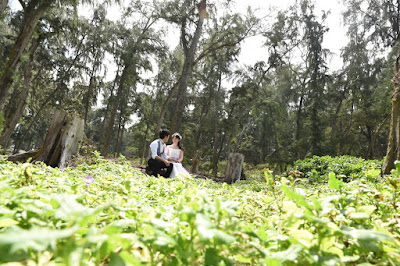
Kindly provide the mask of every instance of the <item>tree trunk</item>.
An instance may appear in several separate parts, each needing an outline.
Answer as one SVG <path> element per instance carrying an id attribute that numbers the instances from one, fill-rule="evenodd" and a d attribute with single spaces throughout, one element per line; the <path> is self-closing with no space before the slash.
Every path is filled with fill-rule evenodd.
<path id="1" fill-rule="evenodd" d="M 39 20 L 48 8 L 49 8 L 52 1 L 44 1 L 32 0 L 29 4 L 24 11 L 23 19 L 21 25 L 21 30 L 19 35 L 12 49 L 7 62 L 2 72 L 2 75 L 0 79 L 0 111 L 2 111 L 4 107 L 4 104 L 10 88 L 13 82 L 13 76 L 15 72 L 20 61 L 20 58 L 32 37 L 34 30 Z"/>
<path id="2" fill-rule="evenodd" d="M 84 125 L 86 126 L 88 114 L 89 112 L 92 95 L 92 91 L 94 80 L 94 65 L 93 68 L 91 72 L 91 75 L 89 83 L 86 97 L 85 102 L 85 110 L 84 121 Z"/>
<path id="3" fill-rule="evenodd" d="M 196 134 L 196 141 L 195 145 L 196 151 L 195 149 L 194 155 L 191 161 L 191 165 L 192 165 L 191 169 L 191 173 L 197 173 L 197 168 L 201 160 L 200 144 L 203 133 L 204 125 L 204 118 L 208 115 L 209 109 L 210 104 L 211 106 L 211 100 L 212 96 L 211 89 L 210 90 L 210 94 L 208 100 L 205 100 L 203 104 L 201 113 L 200 117 Z"/>
<path id="4" fill-rule="evenodd" d="M 119 105 L 120 99 L 121 99 L 123 90 L 127 79 L 128 73 L 130 67 L 128 64 L 124 69 L 122 74 L 121 77 L 120 83 L 117 92 L 117 94 L 113 103 L 110 118 L 108 125 L 104 146 L 102 153 L 102 157 L 107 155 L 108 147 L 110 141 L 111 133 L 114 123 L 114 121 L 117 109 Z"/>
<path id="5" fill-rule="evenodd" d="M 101 131 L 101 132 L 104 132 L 106 127 L 107 117 L 108 113 L 110 109 L 111 103 L 112 105 L 112 100 L 116 84 L 119 77 L 119 74 L 120 66 L 118 65 L 117 73 L 111 89 L 110 94 L 109 100 L 107 102 L 106 111 L 105 109 L 104 118 L 102 122 Z M 105 140 L 105 135 L 106 134 L 102 133 L 100 137 L 99 143 L 103 143 L 104 138 Z"/>
<path id="6" fill-rule="evenodd" d="M 219 127 L 218 129 L 219 111 L 220 91 L 222 80 L 222 75 L 220 71 L 218 87 L 215 99 L 215 107 L 214 126 L 214 141 L 213 152 L 212 169 L 212 173 L 215 177 L 217 175 L 218 169 L 217 146 L 218 147 L 218 137 Z"/>
<path id="7" fill-rule="evenodd" d="M 118 126 L 117 137 L 115 142 L 114 151 L 113 149 L 114 155 L 114 157 L 117 157 L 119 154 L 119 145 L 121 138 L 122 121 L 122 115 L 120 112 L 120 116 L 118 122 Z"/>
<path id="8" fill-rule="evenodd" d="M 180 131 L 182 121 L 182 117 L 186 103 L 187 88 L 189 77 L 192 71 L 194 59 L 195 52 L 199 41 L 202 30 L 203 23 L 207 13 L 206 8 L 207 2 L 206 0 L 202 0 L 199 6 L 199 20 L 188 52 L 185 61 L 181 77 L 182 77 L 178 90 L 177 107 L 172 120 L 171 128 L 171 132 Z"/>
<path id="9" fill-rule="evenodd" d="M 118 156 L 121 155 L 122 151 L 121 153 L 123 143 L 123 139 L 125 128 L 125 119 L 122 123 L 121 128 L 121 132 L 120 136 L 119 140 L 120 139 L 117 146 L 117 152 Z"/>
<path id="10" fill-rule="evenodd" d="M 79 144 L 82 140 L 84 133 L 84 120 L 75 115 L 70 119 L 69 118 L 65 128 L 62 136 L 61 151 L 61 156 L 57 166 L 60 168 L 65 168 L 72 157 L 78 150 Z"/>
<path id="11" fill-rule="evenodd" d="M 179 79 L 170 90 L 168 94 L 167 98 L 164 102 L 161 108 L 161 110 L 157 121 L 157 125 L 154 132 L 154 137 L 157 138 L 158 136 L 159 131 L 161 130 L 161 126 L 164 118 L 167 107 L 174 93 L 179 86 L 180 83 L 182 79 L 182 75 Z"/>
<path id="12" fill-rule="evenodd" d="M 392 97 L 392 106 L 391 115 L 390 130 L 388 142 L 387 152 L 384 163 L 382 169 L 382 174 L 390 174 L 391 169 L 395 168 L 394 161 L 400 159 L 399 156 L 400 148 L 399 150 L 400 140 L 400 80 L 400 50 L 399 50 L 395 65 L 395 72 L 393 80 L 394 84 L 394 91 Z"/>
<path id="13" fill-rule="evenodd" d="M 6 147 L 10 137 L 16 126 L 24 111 L 27 102 L 26 102 L 30 87 L 32 72 L 32 65 L 34 58 L 35 52 L 39 45 L 39 39 L 35 39 L 32 45 L 29 59 L 26 64 L 24 74 L 24 86 L 22 91 L 19 97 L 19 103 L 16 110 L 15 110 L 13 115 L 9 121 L 5 124 L 3 133 L 0 138 L 0 146 Z"/>
<path id="14" fill-rule="evenodd" d="M 32 158 L 34 162 L 41 161 L 48 165 L 55 167 L 64 168 L 73 155 L 77 152 L 79 143 L 82 139 L 83 135 L 83 120 L 76 115 L 69 116 L 66 112 L 60 110 L 56 110 L 52 118 L 51 124 L 45 138 L 43 145 L 39 150 L 15 155 L 8 157 L 8 160 L 16 162 L 17 161 L 25 161 L 30 158 Z"/>
<path id="15" fill-rule="evenodd" d="M 390 174 L 391 169 L 395 168 L 394 161 L 400 159 L 399 152 L 400 154 L 400 92 L 400 47 L 399 49 L 395 65 L 395 71 L 393 80 L 394 86 L 394 91 L 392 97 L 392 106 L 391 115 L 390 130 L 387 149 L 387 153 L 385 159 L 382 169 L 382 174 Z"/>
<path id="16" fill-rule="evenodd" d="M 237 139 L 236 148 L 235 146 L 234 153 L 237 153 L 242 143 L 242 139 L 247 128 L 253 120 L 252 116 L 249 116 L 247 123 L 243 126 L 242 130 Z"/>
<path id="17" fill-rule="evenodd" d="M 372 138 L 370 143 L 369 144 L 367 152 L 365 158 L 369 159 L 373 159 L 373 147 L 376 140 L 380 132 L 383 128 L 386 123 L 390 117 L 390 115 L 388 115 L 382 122 L 379 126 L 375 133 L 374 134 Z"/>
<path id="18" fill-rule="evenodd" d="M 240 180 L 241 175 L 242 171 L 242 166 L 244 161 L 244 157 L 243 154 L 237 153 L 231 153 L 228 158 L 228 162 L 226 167 L 225 176 L 225 182 L 229 184 L 231 184 L 239 180 Z"/>
<path id="19" fill-rule="evenodd" d="M 2 15 L 6 8 L 8 4 L 8 0 L 0 0 L 0 16 Z"/>
<path id="20" fill-rule="evenodd" d="M 42 161 L 50 165 L 57 166 L 53 164 L 61 155 L 61 134 L 62 128 L 66 127 L 67 119 L 67 113 L 60 110 L 56 110 L 52 118 L 51 124 L 42 147 L 38 156 L 32 161 Z"/>

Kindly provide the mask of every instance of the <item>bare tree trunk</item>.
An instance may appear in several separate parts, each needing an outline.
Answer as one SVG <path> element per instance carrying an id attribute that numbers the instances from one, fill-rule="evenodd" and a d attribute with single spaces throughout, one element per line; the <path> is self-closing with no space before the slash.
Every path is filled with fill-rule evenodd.
<path id="1" fill-rule="evenodd" d="M 32 158 L 33 162 L 40 161 L 54 167 L 64 168 L 73 155 L 77 152 L 79 143 L 82 139 L 84 130 L 83 125 L 83 119 L 82 119 L 75 115 L 70 116 L 65 112 L 60 110 L 56 110 L 52 118 L 51 124 L 45 138 L 43 145 L 39 150 L 27 152 L 28 153 L 19 154 L 8 157 L 8 160 L 16 162 L 17 161 L 25 161 L 30 158 Z"/>
<path id="2" fill-rule="evenodd" d="M 365 157 L 369 159 L 373 159 L 373 147 L 378 136 L 380 132 L 383 128 L 387 121 L 389 120 L 390 116 L 389 114 L 381 123 L 378 127 L 376 131 L 372 137 L 371 142 L 369 144 L 367 152 Z"/>
<path id="3" fill-rule="evenodd" d="M 25 9 L 23 19 L 21 25 L 21 30 L 19 35 L 11 51 L 8 61 L 3 69 L 2 74 L 0 80 L 0 111 L 3 110 L 5 101 L 7 97 L 9 90 L 13 82 L 13 75 L 17 69 L 17 67 L 20 61 L 20 58 L 30 41 L 33 34 L 35 28 L 39 20 L 48 8 L 49 8 L 52 1 L 46 1 L 32 0 L 29 4 Z"/>
<path id="4" fill-rule="evenodd" d="M 211 89 L 210 90 L 210 94 L 208 100 L 203 103 L 202 109 L 196 134 L 196 138 L 195 149 L 194 155 L 191 161 L 192 166 L 191 171 L 191 173 L 197 173 L 197 169 L 198 165 L 199 164 L 201 159 L 200 148 L 200 143 L 203 133 L 204 125 L 203 127 L 204 122 L 204 118 L 208 115 L 209 109 L 210 104 L 211 106 L 211 100 L 212 96 Z"/>
<path id="5" fill-rule="evenodd" d="M 219 139 L 218 134 L 219 130 L 218 126 L 219 112 L 220 92 L 221 85 L 222 81 L 222 74 L 220 71 L 218 87 L 214 103 L 215 103 L 215 107 L 214 126 L 214 141 L 213 152 L 212 169 L 212 173 L 215 177 L 216 176 L 218 171 L 218 160 L 217 156 L 218 140 Z"/>
<path id="6" fill-rule="evenodd" d="M 142 141 L 143 145 L 144 145 L 143 148 L 141 159 L 141 163 L 142 165 L 147 158 L 146 157 L 148 153 L 149 145 L 149 141 L 147 141 L 147 138 L 149 134 L 150 124 L 152 122 L 151 120 L 153 116 L 155 108 L 151 108 L 151 111 L 149 117 L 145 118 L 146 123 L 146 127 L 145 134 Z M 157 102 L 158 91 L 157 93 L 156 91 L 156 96 L 154 102 Z"/>
<path id="7" fill-rule="evenodd" d="M 106 156 L 107 154 L 111 133 L 114 123 L 114 121 L 117 109 L 119 105 L 120 99 L 121 99 L 123 90 L 125 86 L 125 83 L 128 77 L 127 77 L 130 66 L 129 65 L 125 66 L 125 67 L 121 76 L 121 78 L 115 99 L 112 106 L 112 109 L 108 125 L 104 146 L 102 153 L 102 156 Z"/>
<path id="8" fill-rule="evenodd" d="M 247 128 L 253 120 L 253 119 L 250 115 L 247 122 L 243 127 L 242 130 L 237 139 L 236 148 L 235 146 L 234 153 L 237 153 L 242 143 L 242 139 L 245 132 Z"/>
<path id="9" fill-rule="evenodd" d="M 118 121 L 118 126 L 117 137 L 115 143 L 114 150 L 113 148 L 114 157 L 117 157 L 118 155 L 118 147 L 120 140 L 121 129 L 122 119 L 122 115 L 120 114 Z"/>
<path id="10" fill-rule="evenodd" d="M 118 157 L 121 153 L 123 141 L 123 137 L 125 129 L 124 126 L 125 128 L 125 120 L 122 122 L 119 140 L 119 142 L 117 142 L 117 155 Z"/>
<path id="11" fill-rule="evenodd" d="M 188 52 L 185 61 L 181 77 L 182 77 L 178 90 L 177 107 L 172 120 L 171 128 L 171 132 L 180 131 L 182 121 L 182 117 L 186 103 L 187 88 L 189 77 L 192 71 L 194 59 L 194 55 L 199 41 L 202 30 L 203 23 L 206 16 L 206 8 L 207 2 L 206 0 L 202 0 L 199 6 L 199 20 Z"/>
<path id="12" fill-rule="evenodd" d="M 154 134 L 155 138 L 159 137 L 158 136 L 158 132 L 160 131 L 161 127 L 165 114 L 168 105 L 174 93 L 179 86 L 180 83 L 182 79 L 182 75 L 179 79 L 170 90 L 168 94 L 167 98 L 164 102 L 161 108 L 161 110 L 158 118 L 157 125 L 155 129 Z"/>
<path id="13" fill-rule="evenodd" d="M 10 100 L 5 102 L 4 109 L 4 116 L 5 126 L 3 123 L 3 127 L 1 130 L 5 129 L 4 128 L 9 122 L 12 118 L 20 102 L 21 101 L 19 101 L 15 99 L 20 99 L 21 94 L 24 89 L 24 82 L 20 82 L 23 80 L 23 76 L 22 76 L 15 80 L 14 81 L 14 89 L 9 98 Z M 26 63 L 25 66 L 26 68 Z"/>
<path id="14" fill-rule="evenodd" d="M 34 59 L 35 53 L 39 45 L 39 39 L 35 39 L 32 45 L 29 59 L 26 64 L 24 74 L 24 86 L 22 91 L 19 97 L 19 103 L 16 110 L 15 110 L 13 115 L 9 121 L 5 125 L 4 131 L 0 138 L 0 146 L 6 147 L 11 135 L 23 113 L 27 102 L 26 102 L 30 87 L 32 72 L 32 64 Z"/>
<path id="15" fill-rule="evenodd" d="M 6 8 L 8 4 L 8 0 L 0 0 L 0 16 L 2 15 Z"/>
<path id="16" fill-rule="evenodd" d="M 89 113 L 90 105 L 92 94 L 93 85 L 94 81 L 94 69 L 92 69 L 91 74 L 91 75 L 90 79 L 86 96 L 85 103 L 85 110 L 84 121 L 84 125 L 86 126 L 88 114 Z"/>
<path id="17" fill-rule="evenodd" d="M 228 162 L 226 167 L 225 176 L 225 181 L 229 184 L 233 183 L 239 180 L 240 180 L 241 175 L 242 171 L 242 166 L 244 161 L 244 157 L 243 154 L 237 153 L 231 153 L 228 158 Z"/>
<path id="18" fill-rule="evenodd" d="M 393 80 L 394 84 L 394 91 L 392 97 L 392 106 L 391 115 L 390 130 L 388 142 L 387 152 L 384 163 L 382 169 L 382 174 L 390 174 L 391 169 L 395 168 L 394 161 L 400 159 L 399 152 L 400 154 L 400 92 L 400 49 L 397 55 L 395 66 L 395 72 Z"/>

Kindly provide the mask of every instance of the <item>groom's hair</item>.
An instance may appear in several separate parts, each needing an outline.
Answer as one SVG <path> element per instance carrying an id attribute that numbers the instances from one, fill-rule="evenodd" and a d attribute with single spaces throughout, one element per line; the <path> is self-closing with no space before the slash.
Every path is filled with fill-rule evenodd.
<path id="1" fill-rule="evenodd" d="M 165 129 L 161 129 L 159 132 L 159 136 L 161 140 L 162 139 L 167 136 L 169 136 L 169 130 Z"/>

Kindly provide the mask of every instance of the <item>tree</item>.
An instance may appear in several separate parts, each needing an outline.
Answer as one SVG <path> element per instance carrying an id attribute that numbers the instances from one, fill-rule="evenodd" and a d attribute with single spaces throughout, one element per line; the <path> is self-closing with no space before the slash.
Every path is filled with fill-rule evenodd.
<path id="1" fill-rule="evenodd" d="M 9 56 L 7 63 L 2 71 L 0 79 L 0 111 L 3 111 L 4 104 L 9 91 L 13 82 L 13 76 L 17 70 L 19 66 L 20 62 L 20 58 L 25 49 L 29 43 L 33 34 L 35 28 L 40 19 L 43 15 L 50 7 L 52 1 L 49 0 L 45 1 L 36 0 L 32 0 L 23 6 L 24 12 L 23 19 L 20 28 L 20 32 Z"/>
<path id="2" fill-rule="evenodd" d="M 311 131 L 312 133 L 310 138 L 311 146 L 311 154 L 316 155 L 322 155 L 323 152 L 321 148 L 322 136 L 322 129 L 320 113 L 324 107 L 324 93 L 327 67 L 325 60 L 327 51 L 322 49 L 322 43 L 324 34 L 327 30 L 322 24 L 317 21 L 313 12 L 314 6 L 310 4 L 308 0 L 306 0 L 301 2 L 302 19 L 304 24 L 305 34 L 305 39 L 307 50 L 306 55 L 307 73 L 309 76 L 309 81 L 307 85 L 310 91 L 310 107 Z M 325 13 L 322 19 L 325 20 Z"/>
<path id="3" fill-rule="evenodd" d="M 159 33 L 152 29 L 159 17 L 155 9 L 149 10 L 139 3 L 134 3 L 134 6 L 128 11 L 134 13 L 134 12 L 139 13 L 142 17 L 132 25 L 132 30 L 124 29 L 122 22 L 120 26 L 121 29 L 120 36 L 122 40 L 122 46 L 116 55 L 120 57 L 119 61 L 122 65 L 122 73 L 120 77 L 118 87 L 115 98 L 113 98 L 112 106 L 102 153 L 104 157 L 107 153 L 115 118 L 118 107 L 123 103 L 123 97 L 124 93 L 130 94 L 130 88 L 135 88 L 137 82 L 140 78 L 138 72 L 141 69 L 151 69 L 151 65 L 148 58 L 149 54 L 156 54 L 161 55 L 165 50 L 165 44 L 159 39 Z M 127 88 L 129 92 L 124 92 Z"/>
<path id="4" fill-rule="evenodd" d="M 366 10 L 360 1 L 351 0 L 347 3 L 348 10 L 344 15 L 350 25 L 350 29 L 359 28 L 363 31 L 368 33 L 367 40 L 378 50 L 385 48 L 394 49 L 396 44 L 398 50 L 400 46 L 398 44 L 400 31 L 399 27 L 400 15 L 400 0 L 366 0 Z M 392 96 L 392 104 L 390 124 L 390 130 L 385 161 L 383 165 L 382 172 L 386 174 L 390 173 L 390 170 L 394 168 L 394 161 L 400 159 L 400 99 L 400 76 L 399 72 L 400 50 L 395 61 L 393 82 L 394 88 Z M 351 15 L 358 14 L 358 18 Z"/>

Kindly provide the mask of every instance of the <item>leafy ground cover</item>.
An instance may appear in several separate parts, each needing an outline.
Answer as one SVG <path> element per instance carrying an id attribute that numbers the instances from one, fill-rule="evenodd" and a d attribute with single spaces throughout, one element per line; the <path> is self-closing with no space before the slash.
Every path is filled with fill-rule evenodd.
<path id="1" fill-rule="evenodd" d="M 297 160 L 291 170 L 292 172 L 289 171 L 289 175 L 299 175 L 296 177 L 307 178 L 311 182 L 320 182 L 327 181 L 328 174 L 332 172 L 336 174 L 340 178 L 347 182 L 353 180 L 365 177 L 365 171 L 370 170 L 370 175 L 379 176 L 382 165 L 382 161 L 374 160 L 367 160 L 351 156 L 345 155 L 340 157 L 322 156 L 315 156 L 302 160 Z M 373 179 L 369 181 L 374 181 Z"/>
<path id="2" fill-rule="evenodd" d="M 12 164 L 1 158 L 0 165 L 0 263 L 14 262 L 31 265 L 206 265 L 354 265 L 359 264 L 400 265 L 400 226 L 399 207 L 400 167 L 385 179 L 371 181 L 367 171 L 364 176 L 348 183 L 342 181 L 333 173 L 328 174 L 328 183 L 312 184 L 294 178 L 273 176 L 267 169 L 261 174 L 266 178 L 263 183 L 250 178 L 232 185 L 217 183 L 211 180 L 184 178 L 172 180 L 150 177 L 132 168 L 128 161 L 122 159 L 119 163 L 104 161 L 96 152 L 91 164 L 81 163 L 74 168 L 61 171 L 42 164 Z"/>

